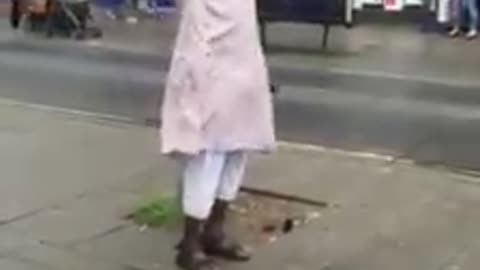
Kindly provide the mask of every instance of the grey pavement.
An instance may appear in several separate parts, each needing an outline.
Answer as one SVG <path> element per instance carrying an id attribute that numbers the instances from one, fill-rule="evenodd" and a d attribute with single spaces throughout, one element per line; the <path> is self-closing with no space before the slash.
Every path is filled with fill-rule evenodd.
<path id="1" fill-rule="evenodd" d="M 2 173 L 0 202 L 2 206 L 0 233 L 0 266 L 10 270 L 62 270 L 66 269 L 131 270 L 176 269 L 172 266 L 173 248 L 179 233 L 167 229 L 141 230 L 122 218 L 140 202 L 157 194 L 173 194 L 177 170 L 174 163 L 158 155 L 156 130 L 148 127 L 106 120 L 72 111 L 64 111 L 1 99 L 0 104 L 0 138 Z M 338 269 L 373 270 L 478 269 L 480 246 L 478 238 L 480 194 L 480 179 L 421 167 L 404 162 L 327 150 L 317 147 L 283 143 L 278 152 L 269 156 L 254 156 L 249 169 L 246 185 L 254 187 L 328 202 L 332 206 L 321 212 L 321 218 L 272 244 L 259 247 L 253 261 L 244 265 L 225 264 L 224 269 Z"/>
<path id="2" fill-rule="evenodd" d="M 175 30 L 175 17 L 131 25 L 110 21 L 100 17 L 99 21 L 107 33 L 100 43 L 79 43 L 42 40 L 26 36 L 18 38 L 3 27 L 0 36 L 0 96 L 21 101 L 0 100 L 0 157 L 3 179 L 0 183 L 0 269 L 98 269 L 115 270 L 172 269 L 173 246 L 178 236 L 175 232 L 160 230 L 141 231 L 121 218 L 144 199 L 159 193 L 172 193 L 176 177 L 175 163 L 158 156 L 156 131 L 143 125 L 146 118 L 157 118 L 159 101 Z M 438 35 L 417 33 L 413 25 L 361 25 L 353 30 L 334 29 L 330 52 L 321 52 L 317 27 L 298 25 L 275 25 L 270 30 L 269 63 L 274 81 L 282 85 L 282 92 L 276 99 L 276 118 L 280 138 L 289 141 L 379 153 L 408 158 L 423 163 L 437 163 L 479 169 L 479 119 L 478 42 L 452 41 Z M 324 211 L 320 220 L 289 235 L 272 245 L 260 247 L 258 255 L 251 263 L 239 266 L 227 265 L 226 269 L 353 269 L 377 270 L 394 269 L 431 270 L 478 269 L 480 246 L 476 236 L 480 221 L 477 211 L 480 196 L 479 181 L 475 178 L 379 159 L 365 159 L 309 147 L 305 148 L 289 145 L 272 156 L 254 158 L 246 182 L 250 186 L 329 202 L 333 207 Z M 45 106 L 23 104 L 23 101 L 83 111 L 71 113 Z M 127 122 L 110 121 L 105 118 Z"/>
<path id="3" fill-rule="evenodd" d="M 280 162 L 290 164 L 288 169 L 275 177 L 275 188 L 314 198 L 321 198 L 336 205 L 325 214 L 319 222 L 282 239 L 280 243 L 268 248 L 249 265 L 249 269 L 354 269 L 358 270 L 391 269 L 478 269 L 479 242 L 477 237 L 471 236 L 476 234 L 478 218 L 477 212 L 479 187 L 476 179 L 411 166 L 407 164 L 392 164 L 386 161 L 357 159 L 326 154 L 319 154 L 297 151 L 287 151 L 288 155 L 270 160 L 270 170 L 258 168 L 265 175 L 272 171 L 274 164 Z M 264 181 L 259 187 L 266 187 L 268 181 Z"/>
<path id="4" fill-rule="evenodd" d="M 7 269 L 136 269 L 127 265 L 101 257 L 83 255 L 79 252 L 72 252 L 73 245 L 86 244 L 114 233 L 129 229 L 133 226 L 124 219 L 137 205 L 152 196 L 160 194 L 168 195 L 173 192 L 175 165 L 159 156 L 155 130 L 69 113 L 61 113 L 44 108 L 32 107 L 19 103 L 1 99 L 0 111 L 1 125 L 0 142 L 1 152 L 0 157 L 2 166 L 0 228 L 0 265 Z M 132 246 L 118 247 L 128 253 Z"/>

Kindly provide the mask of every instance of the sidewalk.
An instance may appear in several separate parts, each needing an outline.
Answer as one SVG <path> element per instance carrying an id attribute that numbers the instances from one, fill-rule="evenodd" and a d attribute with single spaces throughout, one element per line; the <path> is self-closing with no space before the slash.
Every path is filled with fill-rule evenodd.
<path id="1" fill-rule="evenodd" d="M 332 28 L 328 51 L 321 50 L 321 36 L 322 28 L 316 25 L 274 24 L 269 26 L 267 32 L 269 48 L 268 53 L 268 59 L 271 67 L 287 68 L 299 70 L 313 70 L 332 73 L 362 75 L 369 77 L 389 77 L 425 81 L 445 82 L 449 84 L 472 85 L 480 85 L 477 72 L 480 68 L 480 64 L 477 60 L 480 56 L 479 41 L 454 40 L 436 33 L 425 33 L 420 31 L 416 23 L 389 24 L 371 23 L 364 23 L 360 21 L 357 26 L 349 30 L 339 27 Z M 146 20 L 134 25 L 129 25 L 123 22 L 109 20 L 101 12 L 97 11 L 95 16 L 105 32 L 105 37 L 96 45 L 133 52 L 169 56 L 174 42 L 177 20 L 176 14 L 164 16 L 159 20 Z M 455 66 L 455 72 L 451 71 Z"/>
<path id="2" fill-rule="evenodd" d="M 480 59 L 479 41 L 454 40 L 436 33 L 425 33 L 420 31 L 417 22 L 397 24 L 363 23 L 359 21 L 357 26 L 349 30 L 339 27 L 332 28 L 328 51 L 321 50 L 321 27 L 315 25 L 273 24 L 268 27 L 268 58 L 270 67 L 314 71 L 344 75 L 353 75 L 369 77 L 445 83 L 451 85 L 479 86 L 480 82 L 477 74 L 480 69 Z M 101 40 L 82 43 L 58 40 L 49 41 L 36 38 L 25 39 L 35 44 L 51 46 L 68 44 L 88 48 L 94 47 L 111 49 L 133 53 L 169 57 L 174 43 L 178 17 L 174 14 L 165 15 L 158 19 L 142 19 L 136 24 L 130 24 L 121 20 L 111 20 L 103 11 L 95 9 L 94 14 L 97 24 L 104 30 L 104 36 Z M 0 29 L 0 42 L 8 42 L 15 38 L 11 33 L 7 20 L 3 17 Z M 453 66 L 456 72 L 451 72 Z"/>
<path id="3" fill-rule="evenodd" d="M 0 99 L 0 157 L 2 168 L 0 207 L 0 268 L 12 270 L 121 270 L 134 269 L 139 270 L 172 269 L 173 246 L 178 236 L 175 232 L 158 229 L 143 231 L 121 218 L 140 202 L 154 194 L 174 193 L 175 165 L 157 154 L 156 131 L 149 128 L 45 109 Z M 377 158 L 365 158 L 292 144 L 283 144 L 279 152 L 269 157 L 257 157 L 252 161 L 247 182 L 249 186 L 328 202 L 330 206 L 316 222 L 298 230 L 273 244 L 261 247 L 253 261 L 244 265 L 226 265 L 224 269 L 281 269 L 430 270 L 477 269 L 480 262 L 480 241 L 477 236 L 480 223 L 480 182 L 474 178 L 421 168 Z"/>

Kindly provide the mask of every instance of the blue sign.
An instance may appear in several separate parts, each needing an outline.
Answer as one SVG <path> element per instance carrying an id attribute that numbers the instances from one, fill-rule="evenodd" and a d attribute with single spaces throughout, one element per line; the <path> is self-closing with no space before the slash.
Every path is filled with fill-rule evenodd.
<path id="1" fill-rule="evenodd" d="M 98 6 L 105 8 L 112 9 L 117 9 L 125 5 L 126 4 L 126 0 L 95 0 L 95 4 Z"/>

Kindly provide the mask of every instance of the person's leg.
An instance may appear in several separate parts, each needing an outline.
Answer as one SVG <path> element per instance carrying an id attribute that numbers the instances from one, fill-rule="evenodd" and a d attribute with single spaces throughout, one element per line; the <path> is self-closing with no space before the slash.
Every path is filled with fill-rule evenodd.
<path id="1" fill-rule="evenodd" d="M 479 18 L 477 3 L 477 0 L 465 0 L 466 2 L 466 8 L 468 12 L 470 21 L 469 26 L 469 31 L 467 35 L 467 38 L 475 38 L 477 35 L 478 22 Z"/>
<path id="2" fill-rule="evenodd" d="M 449 22 L 452 16 L 451 4 L 451 0 L 438 0 L 438 6 L 436 7 L 437 17 L 437 21 L 442 24 L 445 24 Z M 436 0 L 432 0 L 432 2 L 436 2 Z"/>
<path id="3" fill-rule="evenodd" d="M 47 37 L 51 37 L 54 35 L 57 12 L 57 5 L 55 1 L 53 0 L 47 0 L 46 3 L 46 10 L 47 12 L 45 24 L 45 32 Z"/>
<path id="4" fill-rule="evenodd" d="M 185 226 L 184 235 L 179 248 L 179 253 L 177 257 L 177 264 L 181 267 L 188 270 L 215 269 L 215 265 L 205 255 L 202 243 L 202 237 L 205 222 L 210 214 L 215 198 L 215 193 L 218 187 L 225 162 L 225 154 L 212 152 L 203 152 L 187 159 L 185 166 L 181 191 L 182 203 L 182 207 L 185 217 Z"/>
<path id="5" fill-rule="evenodd" d="M 220 184 L 217 190 L 216 199 L 206 226 L 204 237 L 204 244 L 207 254 L 220 256 L 229 259 L 237 261 L 244 261 L 250 259 L 250 252 L 244 247 L 226 236 L 225 229 L 225 224 L 226 214 L 230 203 L 236 198 L 241 185 L 243 181 L 247 160 L 247 155 L 243 152 L 233 152 L 228 154 L 222 174 Z"/>
<path id="6" fill-rule="evenodd" d="M 216 191 L 216 199 L 230 202 L 236 199 L 238 192 L 243 181 L 247 163 L 247 153 L 240 151 L 235 151 L 227 154 L 219 185 Z"/>
<path id="7" fill-rule="evenodd" d="M 185 214 L 200 219 L 207 219 L 210 213 L 215 198 L 216 192 L 220 184 L 221 177 L 226 160 L 226 154 L 219 152 L 203 152 L 195 156 L 189 158 L 186 163 L 183 176 L 182 199 L 182 206 Z"/>
<path id="8" fill-rule="evenodd" d="M 450 7 L 451 9 L 451 13 L 452 29 L 449 34 L 451 37 L 455 37 L 459 35 L 460 33 L 461 24 L 461 20 L 462 16 L 461 16 L 463 9 L 463 1 L 465 0 L 451 0 Z"/>
<path id="9" fill-rule="evenodd" d="M 86 31 L 87 27 L 87 23 L 90 11 L 89 8 L 89 3 L 88 1 L 84 1 L 84 2 L 79 3 L 78 10 L 78 17 L 81 31 Z"/>
<path id="10" fill-rule="evenodd" d="M 20 0 L 12 0 L 11 4 L 10 17 L 10 23 L 12 28 L 14 29 L 18 29 L 20 22 L 21 15 Z"/>

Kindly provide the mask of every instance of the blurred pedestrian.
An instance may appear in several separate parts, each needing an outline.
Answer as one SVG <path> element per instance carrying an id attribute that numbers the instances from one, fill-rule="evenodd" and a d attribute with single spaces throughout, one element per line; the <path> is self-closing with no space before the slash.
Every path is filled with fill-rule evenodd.
<path id="1" fill-rule="evenodd" d="M 461 32 L 462 23 L 465 22 L 467 23 L 468 31 L 466 35 L 467 39 L 474 39 L 478 34 L 478 30 L 479 16 L 478 9 L 477 0 L 453 0 L 452 6 L 453 12 L 453 27 L 449 34 L 452 37 L 457 37 Z M 468 21 L 464 16 L 466 10 L 468 17 Z"/>
<path id="2" fill-rule="evenodd" d="M 22 15 L 21 5 L 21 1 L 19 0 L 12 0 L 11 3 L 10 15 L 9 13 L 11 27 L 14 29 L 18 29 L 19 27 Z"/>
<path id="3" fill-rule="evenodd" d="M 271 94 L 265 60 L 260 44 L 257 29 L 256 7 L 254 0 L 231 1 L 223 0 L 184 0 L 181 4 L 182 8 L 180 25 L 166 87 L 162 112 L 162 152 L 180 158 L 183 162 L 181 198 L 185 221 L 184 235 L 179 247 L 176 263 L 184 269 L 193 270 L 218 269 L 211 256 L 217 256 L 237 261 L 244 261 L 250 259 L 250 252 L 243 245 L 226 235 L 224 227 L 228 206 L 235 198 L 242 182 L 247 161 L 247 155 L 252 152 L 268 152 L 274 149 L 275 145 Z"/>

